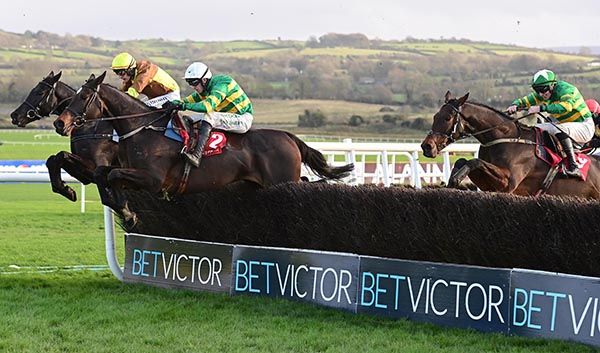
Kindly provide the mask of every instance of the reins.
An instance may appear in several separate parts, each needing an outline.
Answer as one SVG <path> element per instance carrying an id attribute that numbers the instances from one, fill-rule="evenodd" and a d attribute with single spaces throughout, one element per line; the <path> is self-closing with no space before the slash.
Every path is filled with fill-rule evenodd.
<path id="1" fill-rule="evenodd" d="M 166 112 L 170 111 L 170 109 L 158 109 L 140 113 L 116 116 L 112 114 L 98 93 L 98 87 L 94 88 L 85 85 L 82 86 L 93 90 L 94 92 L 84 105 L 83 112 L 79 115 L 72 110 L 67 108 L 75 117 L 74 125 L 79 127 L 86 123 L 108 121 L 123 120 L 137 118 L 157 113 L 164 113 L 155 119 L 138 127 L 123 135 L 119 135 L 119 140 L 124 140 L 146 129 L 150 129 L 156 131 L 165 131 L 167 127 L 156 127 L 151 125 L 167 116 Z M 110 116 L 108 117 L 101 117 L 97 119 L 93 119 L 87 120 L 86 117 L 87 112 L 90 106 L 94 101 L 98 101 L 100 105 L 99 108 L 101 112 L 106 111 Z"/>
<path id="2" fill-rule="evenodd" d="M 466 133 L 460 132 L 459 136 L 455 139 L 452 135 L 456 134 L 459 125 L 462 125 L 461 118 L 466 121 L 466 118 L 460 109 L 449 103 L 447 103 L 457 114 L 457 120 L 451 132 L 446 135 L 452 143 L 456 141 L 470 137 L 474 137 L 492 131 L 509 123 L 516 123 L 520 120 L 540 113 L 530 113 L 518 118 L 506 120 L 497 125 L 472 133 Z M 538 145 L 535 141 L 526 140 L 521 138 L 519 133 L 519 136 L 514 138 L 500 138 L 481 145 L 483 147 L 487 147 L 504 143 L 516 143 L 532 145 Z M 516 124 L 518 128 L 520 126 Z"/>

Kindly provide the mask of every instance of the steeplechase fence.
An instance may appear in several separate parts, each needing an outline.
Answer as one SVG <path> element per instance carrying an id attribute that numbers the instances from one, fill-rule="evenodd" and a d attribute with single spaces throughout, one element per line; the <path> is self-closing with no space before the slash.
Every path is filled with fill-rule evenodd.
<path id="1" fill-rule="evenodd" d="M 135 233 L 125 233 L 125 262 L 122 268 L 116 255 L 115 228 L 112 211 L 105 207 L 104 215 L 106 256 L 110 269 L 117 279 L 130 283 L 142 283 L 163 287 L 285 298 L 348 311 L 354 313 L 365 313 L 427 322 L 454 327 L 471 328 L 482 331 L 543 338 L 572 340 L 600 347 L 600 278 L 514 268 L 495 268 L 397 259 L 338 252 L 209 242 Z M 443 154 L 441 168 L 424 169 L 419 159 L 419 144 L 358 144 L 348 141 L 340 143 L 309 143 L 335 164 L 356 163 L 357 169 L 347 182 L 354 184 L 369 183 L 386 185 L 407 183 L 420 189 L 422 181 L 447 180 L 451 170 L 450 153 L 477 153 L 477 145 L 453 145 Z M 44 177 L 35 172 L 11 171 L 0 168 L 0 182 L 45 182 Z M 63 175 L 65 181 L 74 182 L 69 176 Z"/>

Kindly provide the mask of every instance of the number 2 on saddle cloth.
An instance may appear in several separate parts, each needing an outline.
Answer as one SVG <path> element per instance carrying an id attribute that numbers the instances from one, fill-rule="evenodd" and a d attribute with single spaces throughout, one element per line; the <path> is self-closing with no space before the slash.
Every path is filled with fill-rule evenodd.
<path id="1" fill-rule="evenodd" d="M 565 169 L 568 162 L 566 157 L 564 158 L 557 152 L 555 147 L 558 143 L 553 140 L 548 133 L 536 128 L 536 139 L 535 154 L 537 158 L 545 162 L 551 169 L 562 163 L 560 167 L 560 173 L 566 176 Z M 585 181 L 587 177 L 590 166 L 590 157 L 584 153 L 576 152 L 576 158 L 578 166 L 582 174 L 582 180 Z"/>
<path id="2" fill-rule="evenodd" d="M 189 127 L 189 125 L 184 122 L 181 117 L 178 116 L 169 122 L 165 131 L 165 137 L 172 139 L 176 141 L 182 142 L 183 146 L 182 152 L 193 149 L 194 146 L 192 144 L 196 142 L 198 138 L 190 136 L 189 132 L 192 131 L 196 132 L 196 130 Z M 204 157 L 207 157 L 221 154 L 227 142 L 227 139 L 224 133 L 219 131 L 212 131 L 207 143 L 206 144 L 202 153 Z"/>

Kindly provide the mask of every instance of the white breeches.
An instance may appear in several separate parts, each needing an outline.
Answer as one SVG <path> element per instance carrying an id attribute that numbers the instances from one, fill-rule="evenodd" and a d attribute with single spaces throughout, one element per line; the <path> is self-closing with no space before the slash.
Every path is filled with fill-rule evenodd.
<path id="1" fill-rule="evenodd" d="M 593 119 L 589 118 L 582 122 L 550 123 L 544 123 L 536 124 L 535 126 L 541 129 L 549 132 L 553 134 L 561 132 L 567 133 L 572 139 L 578 143 L 583 144 L 591 140 L 594 135 L 595 127 Z"/>
<path id="2" fill-rule="evenodd" d="M 195 122 L 204 120 L 211 124 L 213 128 L 239 133 L 246 133 L 250 128 L 253 121 L 253 116 L 249 112 L 241 115 L 232 113 L 216 112 L 212 112 L 210 113 L 194 113 L 190 114 L 190 118 Z"/>

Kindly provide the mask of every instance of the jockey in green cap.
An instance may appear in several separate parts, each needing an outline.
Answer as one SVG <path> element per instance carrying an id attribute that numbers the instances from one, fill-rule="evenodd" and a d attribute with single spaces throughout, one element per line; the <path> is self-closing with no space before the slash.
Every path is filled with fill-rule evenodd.
<path id="1" fill-rule="evenodd" d="M 568 161 L 567 175 L 581 178 L 581 172 L 577 164 L 572 140 L 584 145 L 594 137 L 595 128 L 591 113 L 578 89 L 571 84 L 564 81 L 557 80 L 554 72 L 545 69 L 537 72 L 533 77 L 531 85 L 534 91 L 527 96 L 514 100 L 507 110 L 509 114 L 515 113 L 520 108 L 528 108 L 528 113 L 532 114 L 542 112 L 546 112 L 559 123 L 546 122 L 535 125 L 541 129 L 556 135 L 566 153 Z"/>
<path id="2" fill-rule="evenodd" d="M 181 110 L 188 110 L 194 112 L 191 116 L 194 122 L 199 123 L 199 139 L 195 150 L 185 155 L 189 162 L 196 167 L 199 166 L 202 155 L 202 150 L 208 139 L 212 128 L 239 133 L 244 133 L 250 129 L 253 119 L 253 107 L 251 101 L 236 81 L 228 75 L 213 75 L 208 66 L 200 62 L 194 62 L 186 69 L 184 79 L 196 91 L 182 100 L 175 100 L 168 103 L 171 107 Z"/>

